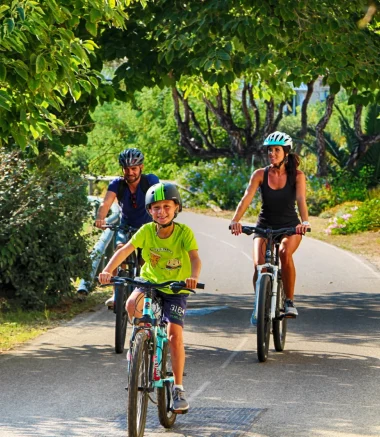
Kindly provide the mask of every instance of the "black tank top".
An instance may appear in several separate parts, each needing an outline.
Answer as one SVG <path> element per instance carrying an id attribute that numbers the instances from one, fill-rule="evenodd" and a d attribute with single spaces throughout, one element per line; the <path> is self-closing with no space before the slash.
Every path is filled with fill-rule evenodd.
<path id="1" fill-rule="evenodd" d="M 290 227 L 295 226 L 300 223 L 295 207 L 296 197 L 296 185 L 291 186 L 288 175 L 287 177 L 286 184 L 282 189 L 275 190 L 269 187 L 268 180 L 269 167 L 264 168 L 264 178 L 260 188 L 262 203 L 261 209 L 256 226 L 265 228 L 270 227 L 274 229 L 279 229 L 283 227 Z"/>

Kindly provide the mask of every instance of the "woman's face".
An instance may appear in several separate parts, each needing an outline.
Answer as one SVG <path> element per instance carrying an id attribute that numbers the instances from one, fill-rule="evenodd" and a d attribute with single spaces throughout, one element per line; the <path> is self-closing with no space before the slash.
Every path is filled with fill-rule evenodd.
<path id="1" fill-rule="evenodd" d="M 285 154 L 284 150 L 282 146 L 269 146 L 268 149 L 268 155 L 270 162 L 270 164 L 274 165 L 278 165 L 279 164 L 283 161 L 285 157 Z"/>

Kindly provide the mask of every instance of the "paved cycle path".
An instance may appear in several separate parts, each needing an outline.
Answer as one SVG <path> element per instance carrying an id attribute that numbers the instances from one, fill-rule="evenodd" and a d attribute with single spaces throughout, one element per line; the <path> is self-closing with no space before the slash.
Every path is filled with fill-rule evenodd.
<path id="1" fill-rule="evenodd" d="M 256 353 L 256 335 L 249 323 L 252 300 L 251 279 L 252 275 L 251 258 L 252 237 L 244 235 L 236 237 L 229 233 L 227 220 L 181 212 L 179 219 L 193 227 L 199 243 L 203 267 L 201 280 L 206 283 L 206 289 L 189 298 L 189 313 L 186 319 L 185 339 L 187 358 L 185 385 L 191 405 L 190 414 L 179 416 L 175 426 L 169 433 L 159 426 L 154 405 L 150 404 L 146 435 L 150 437 L 164 434 L 168 437 L 339 436 L 380 436 L 380 403 L 378 395 L 380 387 L 380 274 L 368 264 L 349 253 L 306 237 L 296 254 L 297 274 L 296 301 L 300 316 L 294 321 L 289 321 L 286 351 L 275 354 L 272 343 L 267 363 L 258 363 Z M 17 350 L 0 356 L 0 436 L 126 436 L 126 365 L 125 354 L 117 355 L 113 351 L 114 315 L 102 306 L 98 311 L 81 315 L 69 323 L 50 331 Z"/>

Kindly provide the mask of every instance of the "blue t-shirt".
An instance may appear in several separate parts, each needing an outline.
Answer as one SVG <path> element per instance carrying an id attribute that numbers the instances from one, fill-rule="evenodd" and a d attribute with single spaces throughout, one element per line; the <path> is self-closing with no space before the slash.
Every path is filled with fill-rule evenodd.
<path id="1" fill-rule="evenodd" d="M 145 194 L 141 188 L 140 183 L 137 188 L 136 195 L 136 206 L 135 208 L 132 202 L 131 193 L 127 184 L 123 198 L 120 203 L 122 210 L 122 222 L 136 228 L 140 228 L 143 224 L 148 223 L 152 221 L 151 216 L 147 212 L 145 208 Z M 108 187 L 108 191 L 111 191 L 117 194 L 118 190 L 119 182 L 124 180 L 122 177 L 112 180 Z M 160 182 L 157 176 L 153 174 L 147 174 L 146 176 L 148 179 L 150 186 Z"/>

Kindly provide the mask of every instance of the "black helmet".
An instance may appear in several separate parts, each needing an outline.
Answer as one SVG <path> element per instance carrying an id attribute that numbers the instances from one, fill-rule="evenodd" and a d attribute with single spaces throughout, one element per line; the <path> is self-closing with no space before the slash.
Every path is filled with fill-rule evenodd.
<path id="1" fill-rule="evenodd" d="M 135 148 L 130 148 L 132 149 L 127 149 L 120 153 L 119 156 L 119 161 L 120 165 L 124 168 L 133 166 L 137 166 L 142 165 L 144 161 L 144 157 L 143 153 L 139 150 Z"/>
<path id="2" fill-rule="evenodd" d="M 182 212 L 182 203 L 180 195 L 176 185 L 170 183 L 164 182 L 166 183 L 158 183 L 150 187 L 146 193 L 145 200 L 145 207 L 148 212 L 150 205 L 155 202 L 165 200 L 173 200 L 179 207 L 178 212 Z"/>

